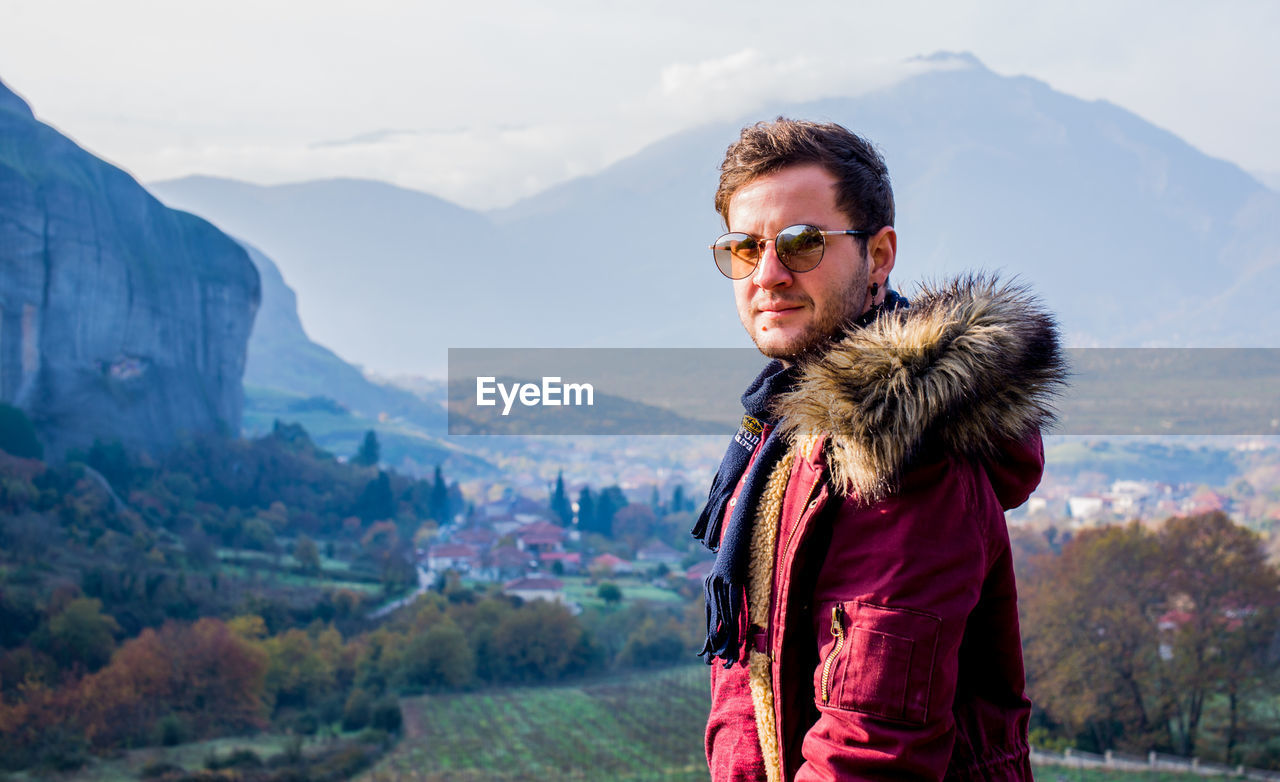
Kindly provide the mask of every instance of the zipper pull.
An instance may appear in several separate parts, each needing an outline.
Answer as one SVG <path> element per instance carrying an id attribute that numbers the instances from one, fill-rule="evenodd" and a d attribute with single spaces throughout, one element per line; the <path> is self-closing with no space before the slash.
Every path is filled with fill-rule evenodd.
<path id="1" fill-rule="evenodd" d="M 842 604 L 837 603 L 832 610 L 832 620 L 831 629 L 832 635 L 838 638 L 843 638 L 843 620 L 844 612 Z"/>

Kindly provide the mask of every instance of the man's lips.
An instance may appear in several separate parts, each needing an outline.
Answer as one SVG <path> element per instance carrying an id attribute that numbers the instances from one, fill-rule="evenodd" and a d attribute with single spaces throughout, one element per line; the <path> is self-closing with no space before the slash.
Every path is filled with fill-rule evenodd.
<path id="1" fill-rule="evenodd" d="M 801 309 L 803 304 L 795 302 L 773 302 L 757 305 L 757 311 L 764 315 L 771 316 L 780 316 Z"/>

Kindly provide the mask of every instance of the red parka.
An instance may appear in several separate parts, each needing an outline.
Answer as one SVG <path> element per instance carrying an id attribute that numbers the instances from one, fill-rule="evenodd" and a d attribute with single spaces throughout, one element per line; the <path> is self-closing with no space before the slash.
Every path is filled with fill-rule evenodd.
<path id="1" fill-rule="evenodd" d="M 1048 401 L 1064 372 L 1052 321 L 1023 289 L 971 278 L 921 294 L 908 310 L 886 314 L 866 328 L 851 332 L 821 357 L 804 365 L 799 387 L 778 404 L 793 449 L 780 468 L 788 471 L 777 519 L 755 518 L 777 535 L 768 563 L 753 555 L 751 578 L 768 586 L 767 621 L 752 627 L 753 668 L 712 666 L 712 708 L 706 732 L 706 749 L 713 780 L 1031 780 L 1026 732 L 1031 703 L 1026 699 L 1013 567 L 1003 511 L 1021 504 L 1038 484 L 1044 463 L 1039 428 L 1050 417 Z"/>

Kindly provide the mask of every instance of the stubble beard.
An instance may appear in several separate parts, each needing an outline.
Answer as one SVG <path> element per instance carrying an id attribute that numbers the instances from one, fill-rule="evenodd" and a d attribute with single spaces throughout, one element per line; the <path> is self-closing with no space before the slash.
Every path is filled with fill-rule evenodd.
<path id="1" fill-rule="evenodd" d="M 758 350 L 766 357 L 793 363 L 807 356 L 820 353 L 845 333 L 850 325 L 861 315 L 866 293 L 866 275 L 862 279 L 852 278 L 840 296 L 828 300 L 844 306 L 815 313 L 815 320 L 802 332 L 781 345 L 762 345 L 759 334 L 753 330 L 751 336 Z"/>

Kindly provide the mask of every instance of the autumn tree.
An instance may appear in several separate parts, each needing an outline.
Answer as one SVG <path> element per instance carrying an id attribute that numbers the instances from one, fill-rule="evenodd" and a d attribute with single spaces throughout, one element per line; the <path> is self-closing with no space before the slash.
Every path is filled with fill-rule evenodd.
<path id="1" fill-rule="evenodd" d="M 1280 636 L 1280 575 L 1266 560 L 1258 536 L 1220 513 L 1170 519 L 1155 533 L 1136 523 L 1080 532 L 1062 548 L 1061 556 L 1042 555 L 1022 588 L 1023 630 L 1030 693 L 1051 718 L 1090 738 L 1098 750 L 1116 747 L 1138 752 L 1162 747 L 1189 756 L 1204 753 L 1200 742 L 1206 705 L 1216 698 L 1227 702 L 1228 722 L 1222 756 L 1233 760 L 1242 718 L 1251 701 L 1273 698 L 1277 691 L 1273 640 Z"/>
<path id="2" fill-rule="evenodd" d="M 464 633 L 452 620 L 446 617 L 410 641 L 404 655 L 404 677 L 411 683 L 430 688 L 458 688 L 470 684 L 475 674 L 475 657 Z"/>
<path id="3" fill-rule="evenodd" d="M 342 644 L 340 636 L 331 627 L 314 636 L 301 629 L 291 629 L 267 640 L 262 645 L 268 656 L 268 664 L 264 680 L 266 699 L 277 707 L 286 706 L 309 707 L 315 705 L 336 688 L 335 673 Z"/>
<path id="4" fill-rule="evenodd" d="M 79 664 L 92 671 L 100 668 L 108 662 L 115 647 L 115 636 L 122 631 L 113 617 L 102 612 L 102 602 L 95 598 L 78 598 L 71 601 L 58 613 L 50 619 L 47 629 L 48 650 L 64 669 Z"/>
<path id="5" fill-rule="evenodd" d="M 1271 640 L 1277 635 L 1280 604 L 1280 576 L 1267 562 L 1258 534 L 1233 523 L 1223 512 L 1213 513 L 1168 520 L 1159 532 L 1159 544 L 1167 559 L 1165 583 L 1173 609 L 1163 624 L 1169 659 L 1165 669 L 1167 688 L 1174 708 L 1173 719 L 1179 753 L 1194 756 L 1206 701 L 1215 694 L 1226 694 L 1230 706 L 1226 753 L 1229 760 L 1237 740 L 1242 702 L 1275 694 L 1266 677 L 1276 661 L 1267 659 Z"/>
<path id="6" fill-rule="evenodd" d="M 231 631 L 223 621 L 206 617 L 193 624 L 167 623 L 159 630 L 146 629 L 137 637 L 122 645 L 107 667 L 85 679 L 79 689 L 78 719 L 82 720 L 86 738 L 96 747 L 110 747 L 146 741 L 153 725 L 162 717 L 174 714 L 196 738 L 223 732 L 257 728 L 262 726 L 262 695 L 268 655 L 254 643 Z"/>
<path id="7" fill-rule="evenodd" d="M 1023 631 L 1027 673 L 1032 696 L 1052 718 L 1090 736 L 1098 749 L 1117 747 L 1140 751 L 1165 738 L 1159 679 L 1159 645 L 1155 627 L 1166 606 L 1160 547 L 1153 535 L 1137 523 L 1083 531 L 1064 547 L 1061 555 L 1042 562 L 1022 589 Z"/>
<path id="8" fill-rule="evenodd" d="M 535 600 L 506 615 L 494 630 L 490 652 L 495 658 L 495 668 L 502 680 L 524 682 L 551 681 L 559 678 L 571 669 L 584 638 L 581 626 L 563 605 L 541 600 Z"/>

